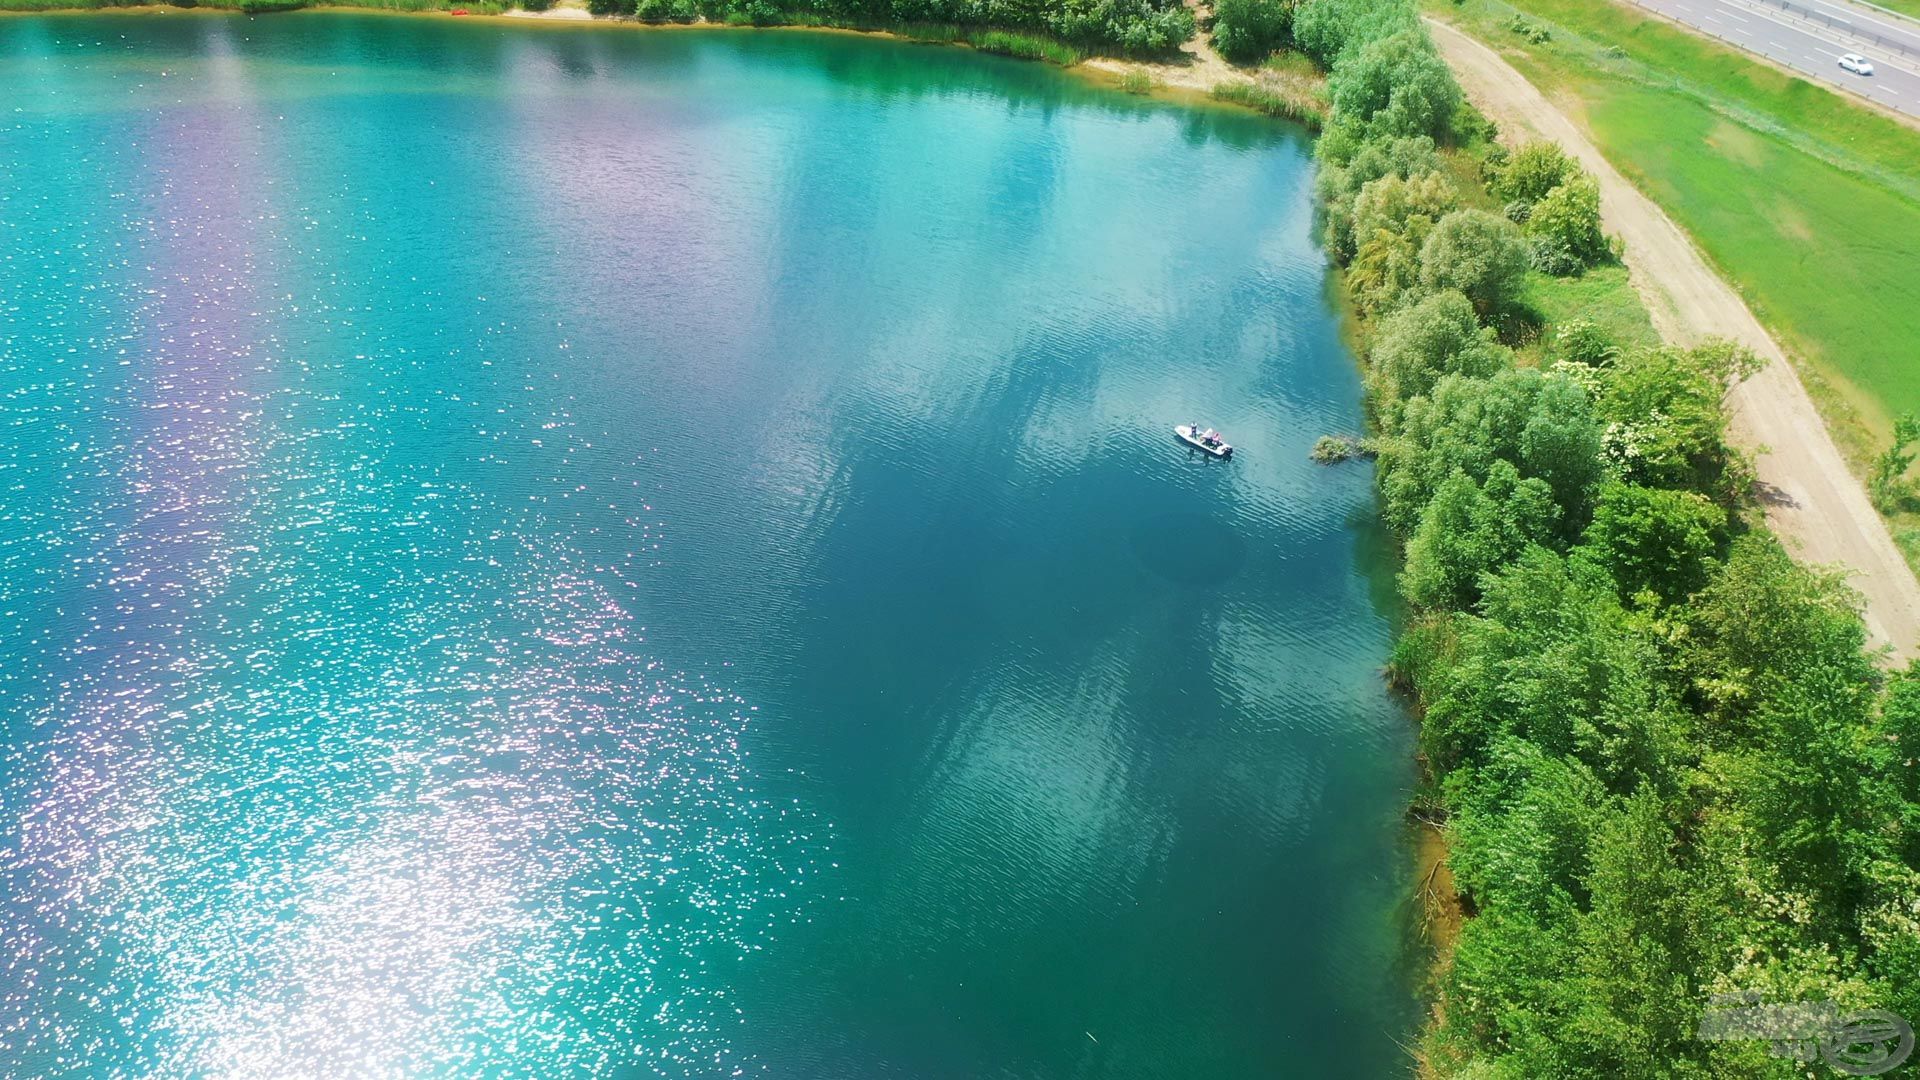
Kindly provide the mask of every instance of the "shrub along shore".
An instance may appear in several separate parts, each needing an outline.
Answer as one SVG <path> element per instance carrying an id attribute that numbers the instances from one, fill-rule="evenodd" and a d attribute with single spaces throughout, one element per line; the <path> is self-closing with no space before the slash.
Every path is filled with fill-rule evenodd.
<path id="1" fill-rule="evenodd" d="M 943 0 L 909 3 L 886 0 L 587 0 L 587 11 L 596 16 L 626 18 L 653 24 L 705 23 L 724 26 L 811 27 L 888 32 L 916 40 L 966 44 L 980 50 L 1070 66 L 1095 53 L 1129 56 L 1164 56 L 1192 37 L 1195 27 L 1192 12 L 1177 0 L 1071 0 L 1067 3 Z M 238 11 L 260 14 L 317 7 L 427 13 L 464 7 L 478 14 L 499 14 L 512 9 L 541 13 L 554 7 L 554 0 L 170 0 L 162 5 L 149 0 L 0 0 L 0 11 L 102 10 L 158 6 Z"/>
<path id="2" fill-rule="evenodd" d="M 1434 1076 L 1593 1078 L 1798 1075 L 1764 1043 L 1699 1037 L 1713 994 L 1752 994 L 1769 1003 L 1830 1002 L 1843 1013 L 1879 1007 L 1920 1022 L 1920 672 L 1883 675 L 1867 652 L 1856 599 L 1837 575 L 1800 567 L 1762 526 L 1746 461 L 1725 443 L 1724 387 L 1754 363 L 1730 347 L 1627 346 L 1588 320 L 1530 329 L 1520 300 L 1526 271 L 1575 276 L 1616 259 L 1599 227 L 1594 185 L 1552 145 L 1491 149 L 1407 0 L 1232 0 L 1219 15 L 1253 9 L 1238 37 L 1305 52 L 1328 70 L 1332 112 L 1318 145 L 1327 250 L 1341 264 L 1359 317 L 1383 516 L 1406 547 L 1399 585 L 1412 610 L 1391 673 L 1417 700 L 1428 780 L 1417 813 L 1443 829 L 1466 923 L 1434 968 L 1435 1010 L 1419 1046 L 1423 1070 Z M 1531 333 L 1546 346 L 1522 357 L 1510 346 Z"/>
<path id="3" fill-rule="evenodd" d="M 1406 549 L 1398 584 L 1412 611 L 1390 669 L 1418 706 L 1427 779 L 1413 813 L 1441 829 L 1466 922 L 1433 965 L 1434 1010 L 1417 1052 L 1427 1075 L 1513 1078 L 1799 1075 L 1763 1043 L 1698 1037 L 1713 995 L 1752 994 L 1769 1003 L 1830 1002 L 1843 1012 L 1877 1007 L 1920 1021 L 1920 670 L 1883 674 L 1867 651 L 1855 599 L 1838 576 L 1798 566 L 1762 526 L 1746 461 L 1726 444 L 1722 392 L 1752 361 L 1726 346 L 1679 350 L 1639 339 L 1630 318 L 1572 318 L 1548 325 L 1532 302 L 1541 281 L 1618 284 L 1617 256 L 1600 230 L 1594 185 L 1552 145 L 1503 151 L 1465 102 L 1407 0 L 1219 0 L 1214 38 L 1229 58 L 1248 63 L 1293 50 L 1325 70 L 1330 111 L 1317 145 L 1324 237 L 1358 316 L 1372 437 L 1326 457 L 1375 456 L 1383 517 Z M 593 0 L 599 10 L 649 19 L 929 29 L 919 35 L 1071 64 L 1081 49 L 1152 55 L 1191 36 L 1192 16 L 1174 0 L 1054 0 L 1049 4 L 936 0 L 910 9 L 833 0 Z M 361 0 L 355 6 L 430 11 L 446 0 Z M 291 0 L 212 0 L 206 5 L 261 11 Z"/>

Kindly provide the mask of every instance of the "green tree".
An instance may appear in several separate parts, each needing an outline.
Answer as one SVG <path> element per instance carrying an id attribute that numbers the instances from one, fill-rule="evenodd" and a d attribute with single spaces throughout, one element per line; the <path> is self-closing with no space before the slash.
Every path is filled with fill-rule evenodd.
<path id="1" fill-rule="evenodd" d="M 1869 486 L 1875 505 L 1885 512 L 1894 512 L 1909 493 L 1903 478 L 1917 455 L 1907 447 L 1920 439 L 1920 419 L 1912 414 L 1904 414 L 1895 422 L 1892 443 L 1889 448 L 1875 459 Z"/>
<path id="2" fill-rule="evenodd" d="M 1480 210 L 1464 209 L 1447 214 L 1433 228 L 1421 250 L 1421 283 L 1431 290 L 1455 289 L 1466 295 L 1482 315 L 1507 309 L 1519 294 L 1529 263 L 1528 249 L 1518 229 L 1510 222 Z"/>
<path id="3" fill-rule="evenodd" d="M 1247 63 L 1261 60 L 1283 46 L 1287 39 L 1293 8 L 1289 0 L 1214 0 L 1213 43 L 1223 56 L 1236 63 Z"/>
<path id="4" fill-rule="evenodd" d="M 1616 359 L 1608 371 L 1597 400 L 1598 413 L 1609 422 L 1607 454 L 1625 480 L 1650 486 L 1699 490 L 1727 506 L 1745 496 L 1724 438 L 1727 419 L 1721 403 L 1728 383 L 1753 372 L 1759 364 L 1751 352 L 1720 342 L 1686 350 L 1669 347 L 1638 350 Z"/>
<path id="5" fill-rule="evenodd" d="M 1405 565 L 1400 577 L 1402 592 L 1415 607 L 1452 610 L 1466 608 L 1478 598 L 1482 576 L 1506 564 L 1527 545 L 1550 542 L 1560 515 L 1549 488 L 1539 479 L 1521 479 L 1511 463 L 1496 460 L 1484 487 L 1459 471 L 1441 484 L 1408 544 Z"/>
<path id="6" fill-rule="evenodd" d="M 1776 684 L 1757 711 L 1754 737 L 1727 754 L 1725 770 L 1743 822 L 1762 861 L 1778 869 L 1789 888 L 1821 901 L 1814 913 L 1821 933 L 1830 939 L 1846 934 L 1855 923 L 1857 906 L 1867 893 L 1871 862 L 1890 853 L 1877 835 L 1897 812 L 1874 788 L 1872 764 L 1866 751 L 1870 694 L 1841 669 L 1824 666 Z"/>
<path id="7" fill-rule="evenodd" d="M 1714 554 L 1726 525 L 1726 513 L 1697 493 L 1656 489 L 1618 482 L 1604 484 L 1595 503 L 1593 518 L 1584 535 L 1582 554 L 1605 566 L 1625 599 L 1647 592 L 1664 604 L 1684 599 L 1705 585 L 1716 568 Z"/>
<path id="8" fill-rule="evenodd" d="M 1611 581 L 1600 568 L 1532 545 L 1501 572 L 1483 577 L 1479 617 L 1455 619 L 1450 665 L 1428 665 L 1418 686 L 1427 711 L 1422 725 L 1422 749 L 1440 772 L 1485 759 L 1486 748 L 1502 736 L 1526 739 L 1551 754 L 1577 757 L 1614 792 L 1626 792 L 1646 783 L 1663 790 L 1676 786 L 1672 765 L 1684 751 L 1692 726 L 1662 677 L 1661 656 L 1643 621 L 1621 608 Z"/>
<path id="9" fill-rule="evenodd" d="M 1695 1060 L 1704 1050 L 1697 1033 L 1704 998 L 1701 980 L 1712 964 L 1701 948 L 1704 913 L 1700 908 L 1697 885 L 1676 856 L 1677 841 L 1658 798 L 1644 789 L 1627 799 L 1624 810 L 1598 829 L 1591 855 L 1593 869 L 1587 881 L 1592 903 L 1574 938 L 1577 961 L 1561 989 L 1571 1007 L 1557 1051 L 1559 1066 L 1542 1075 L 1595 1078 L 1701 1076 Z"/>
<path id="10" fill-rule="evenodd" d="M 1412 27 L 1366 43 L 1353 55 L 1344 58 L 1332 68 L 1328 84 L 1336 126 L 1347 126 L 1366 132 L 1371 139 L 1421 135 L 1441 137 L 1461 99 L 1458 86 L 1423 30 Z"/>
<path id="11" fill-rule="evenodd" d="M 1445 780 L 1446 801 L 1452 808 L 1449 862 L 1458 886 L 1481 907 L 1498 906 L 1544 920 L 1587 903 L 1588 855 L 1593 836 L 1614 799 L 1597 777 L 1579 760 L 1546 754 L 1534 742 L 1504 736 L 1489 745 L 1483 762 L 1453 771 Z"/>
<path id="12" fill-rule="evenodd" d="M 1362 242 L 1350 265 L 1345 279 L 1349 294 L 1360 310 L 1370 315 L 1378 315 L 1398 307 L 1420 292 L 1418 246 L 1405 235 L 1380 228 Z"/>
<path id="13" fill-rule="evenodd" d="M 1371 398 L 1383 431 L 1398 431 L 1401 404 L 1414 397 L 1428 394 L 1445 374 L 1458 374 L 1471 377 L 1488 377 L 1513 366 L 1512 352 L 1499 344 L 1479 322 L 1471 304 L 1462 293 L 1450 291 L 1434 294 L 1381 320 L 1368 355 L 1368 378 Z"/>
<path id="14" fill-rule="evenodd" d="M 1376 231 L 1383 230 L 1406 236 L 1417 246 L 1423 242 L 1432 225 L 1458 206 L 1459 196 L 1453 185 L 1437 170 L 1404 177 L 1391 174 L 1369 182 L 1362 187 L 1356 196 L 1353 209 L 1355 235 L 1370 238 Z"/>
<path id="15" fill-rule="evenodd" d="M 1360 191 L 1370 182 L 1388 176 L 1406 177 L 1435 172 L 1441 163 L 1432 138 L 1421 136 L 1388 140 L 1344 141 L 1331 130 L 1315 146 L 1322 165 L 1315 187 L 1326 217 L 1324 241 L 1337 260 L 1345 263 L 1355 252 L 1353 229 L 1355 202 Z"/>
<path id="16" fill-rule="evenodd" d="M 1583 387 L 1562 374 L 1528 368 L 1504 370 L 1484 379 L 1453 375 L 1442 376 L 1430 394 L 1415 397 L 1404 403 L 1398 432 L 1379 440 L 1378 474 L 1387 522 L 1402 535 L 1410 535 L 1441 482 L 1458 470 L 1484 483 L 1495 460 L 1511 461 L 1523 478 L 1536 477 L 1546 482 L 1560 511 L 1560 526 L 1566 536 L 1576 535 L 1587 523 L 1593 489 L 1601 474 L 1601 431 Z"/>
<path id="17" fill-rule="evenodd" d="M 1863 694 L 1877 682 L 1874 666 L 1864 653 L 1865 631 L 1857 611 L 1858 598 L 1840 574 L 1799 566 L 1772 536 L 1761 531 L 1736 538 L 1722 570 L 1680 614 L 1685 630 L 1679 666 L 1709 723 L 1705 730 L 1715 745 L 1732 746 L 1755 739 L 1752 718 L 1757 710 L 1797 681 L 1816 678 L 1853 686 Z"/>
<path id="18" fill-rule="evenodd" d="M 1324 68 L 1332 68 L 1349 50 L 1400 31 L 1418 28 L 1418 21 L 1413 6 L 1400 0 L 1300 0 L 1293 17 L 1293 36 L 1296 44 Z"/>
<path id="19" fill-rule="evenodd" d="M 1920 661 L 1915 661 L 1891 681 L 1881 706 L 1880 732 L 1888 754 L 1886 772 L 1906 802 L 1920 808 Z"/>

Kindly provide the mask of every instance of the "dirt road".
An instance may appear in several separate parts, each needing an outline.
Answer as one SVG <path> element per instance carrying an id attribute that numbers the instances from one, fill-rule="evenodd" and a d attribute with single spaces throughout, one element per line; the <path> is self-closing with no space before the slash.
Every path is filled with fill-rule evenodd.
<path id="1" fill-rule="evenodd" d="M 1875 642 L 1891 645 L 1899 659 L 1912 658 L 1920 648 L 1920 587 L 1858 481 L 1851 474 L 1789 362 L 1732 288 L 1711 270 L 1685 233 L 1606 161 L 1581 130 L 1490 48 L 1444 24 L 1428 19 L 1435 41 L 1471 100 L 1510 137 L 1522 132 L 1557 141 L 1598 179 L 1606 227 L 1622 239 L 1631 280 L 1651 310 L 1655 325 L 1667 340 L 1686 345 L 1717 336 L 1745 345 L 1767 361 L 1765 368 L 1728 395 L 1735 442 L 1760 451 L 1757 467 L 1769 524 L 1802 561 L 1843 567 L 1865 599 L 1865 621 Z"/>

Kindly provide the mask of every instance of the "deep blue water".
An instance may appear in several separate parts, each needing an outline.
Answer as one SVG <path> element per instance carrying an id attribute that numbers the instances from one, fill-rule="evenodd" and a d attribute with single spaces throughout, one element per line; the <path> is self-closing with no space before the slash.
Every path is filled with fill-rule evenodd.
<path id="1" fill-rule="evenodd" d="M 0 1076 L 766 1076 L 810 1079 L 1401 1076 L 1415 1006 L 1401 965 L 1411 731 L 1379 681 L 1390 635 L 1368 472 L 1308 463 L 1316 436 L 1360 429 L 1359 391 L 1312 239 L 1309 144 L 1255 116 L 1145 103 L 1036 65 L 842 35 L 564 28 L 327 13 L 254 19 L 174 13 L 0 20 L 0 876 Z M 1223 427 L 1240 452 L 1225 464 L 1188 454 L 1169 430 L 1189 418 Z"/>

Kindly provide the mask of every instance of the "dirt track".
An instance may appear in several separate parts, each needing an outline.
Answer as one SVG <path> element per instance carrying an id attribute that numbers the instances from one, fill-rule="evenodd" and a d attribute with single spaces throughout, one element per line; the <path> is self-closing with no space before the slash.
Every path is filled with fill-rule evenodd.
<path id="1" fill-rule="evenodd" d="M 1684 232 L 1608 163 L 1582 131 L 1492 50 L 1455 29 L 1429 19 L 1434 39 L 1471 100 L 1512 138 L 1517 130 L 1557 141 L 1598 179 L 1607 228 L 1623 239 L 1630 278 L 1647 303 L 1659 332 L 1670 341 L 1688 345 L 1710 337 L 1727 338 L 1748 347 L 1767 361 L 1765 368 L 1729 394 L 1734 440 L 1745 448 L 1761 450 L 1756 466 L 1770 525 L 1803 562 L 1842 566 L 1866 600 L 1865 621 L 1874 641 L 1892 645 L 1899 659 L 1912 658 L 1920 646 L 1920 588 L 1862 487 L 1849 470 L 1784 354 L 1729 285 L 1711 270 Z"/>

